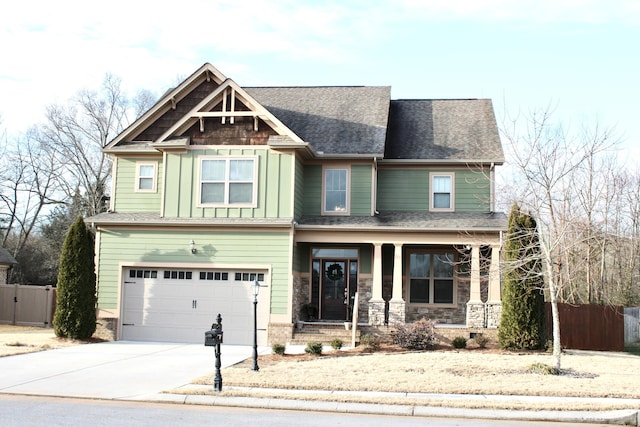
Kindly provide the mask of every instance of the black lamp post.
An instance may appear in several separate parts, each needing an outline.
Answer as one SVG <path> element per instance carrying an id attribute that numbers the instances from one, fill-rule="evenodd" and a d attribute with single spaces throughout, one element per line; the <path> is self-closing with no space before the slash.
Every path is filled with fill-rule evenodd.
<path id="1" fill-rule="evenodd" d="M 253 370 L 258 372 L 259 368 L 258 363 L 257 338 L 257 304 L 258 300 L 257 299 L 259 292 L 260 285 L 258 281 L 255 280 L 252 288 L 253 292 L 254 320 L 254 331 L 253 354 Z"/>

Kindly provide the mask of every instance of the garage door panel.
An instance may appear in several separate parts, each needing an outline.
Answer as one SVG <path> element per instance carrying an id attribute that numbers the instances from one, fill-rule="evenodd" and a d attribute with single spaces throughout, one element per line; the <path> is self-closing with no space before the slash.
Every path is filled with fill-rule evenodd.
<path id="1" fill-rule="evenodd" d="M 219 313 L 222 317 L 225 344 L 239 344 L 248 345 L 253 343 L 253 309 L 252 282 L 244 282 L 232 280 L 212 280 L 213 277 L 223 277 L 211 269 L 201 275 L 198 271 L 191 271 L 191 279 L 165 279 L 161 268 L 156 278 L 141 278 L 133 279 L 125 272 L 126 281 L 123 285 L 122 339 L 131 340 L 204 343 L 204 331 L 209 329 Z M 259 344 L 266 344 L 266 326 L 268 322 L 268 307 L 269 295 L 263 288 L 259 298 Z M 228 273 L 227 278 L 234 278 L 234 273 Z M 209 277 L 204 281 L 201 277 Z"/>

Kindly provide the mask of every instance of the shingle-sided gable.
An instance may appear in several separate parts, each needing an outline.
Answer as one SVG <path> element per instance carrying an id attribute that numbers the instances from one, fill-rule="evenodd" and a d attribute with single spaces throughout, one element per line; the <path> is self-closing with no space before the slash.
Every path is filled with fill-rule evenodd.
<path id="1" fill-rule="evenodd" d="M 297 135 L 312 146 L 317 153 L 328 155 L 365 155 L 382 156 L 384 152 L 385 137 L 389 111 L 390 87 L 376 87 L 363 86 L 359 87 L 265 87 L 245 88 L 247 92 L 272 113 Z"/>
<path id="2" fill-rule="evenodd" d="M 491 101 L 487 99 L 471 99 L 467 100 L 401 100 L 391 101 L 389 124 L 384 159 L 414 159 L 468 162 L 480 161 L 500 163 L 505 162 Z"/>
<path id="3" fill-rule="evenodd" d="M 0 265 L 13 265 L 17 264 L 17 262 L 13 256 L 5 249 L 4 248 L 0 248 Z"/>

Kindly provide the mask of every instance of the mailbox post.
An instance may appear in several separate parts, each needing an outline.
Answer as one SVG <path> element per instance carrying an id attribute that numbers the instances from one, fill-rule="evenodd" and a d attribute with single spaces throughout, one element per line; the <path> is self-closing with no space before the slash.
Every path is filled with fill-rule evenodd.
<path id="1" fill-rule="evenodd" d="M 221 364 L 221 343 L 223 342 L 222 319 L 220 314 L 218 314 L 216 321 L 212 326 L 210 331 L 205 331 L 205 346 L 211 346 L 215 347 L 215 374 L 213 386 L 214 391 L 218 392 L 222 391 L 222 377 L 220 372 Z"/>

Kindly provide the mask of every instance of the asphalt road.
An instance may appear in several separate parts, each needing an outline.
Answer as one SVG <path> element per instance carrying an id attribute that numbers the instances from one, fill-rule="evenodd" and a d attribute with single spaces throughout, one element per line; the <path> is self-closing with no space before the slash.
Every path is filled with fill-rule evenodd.
<path id="1" fill-rule="evenodd" d="M 268 410 L 190 405 L 162 404 L 142 402 L 118 401 L 7 395 L 0 395 L 0 410 L 3 426 L 63 426 L 67 427 L 84 426 L 100 427 L 107 426 L 157 427 L 158 425 L 167 426 L 235 426 L 242 427 L 251 426 L 312 427 L 341 426 L 356 427 L 395 426 L 402 427 L 413 426 L 464 427 L 468 426 L 481 427 L 497 426 L 552 427 L 585 426 L 581 424 L 512 421 L 482 420 L 447 418 L 430 418 L 391 416 Z"/>

